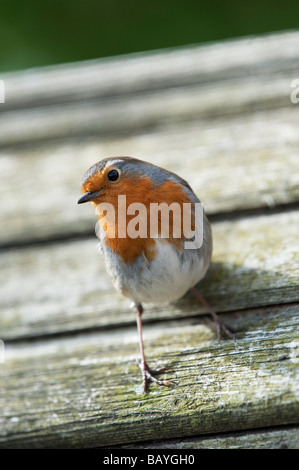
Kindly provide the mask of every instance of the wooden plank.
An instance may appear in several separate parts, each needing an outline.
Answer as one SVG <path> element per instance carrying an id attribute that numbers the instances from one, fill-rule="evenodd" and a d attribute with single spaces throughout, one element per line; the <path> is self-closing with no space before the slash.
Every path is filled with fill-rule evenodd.
<path id="1" fill-rule="evenodd" d="M 245 113 L 249 111 L 292 105 L 290 99 L 292 79 L 296 78 L 298 57 L 299 32 L 288 33 L 258 38 L 246 38 L 242 40 L 142 55 L 125 56 L 118 59 L 108 59 L 75 65 L 53 67 L 4 76 L 7 97 L 6 104 L 1 108 L 0 123 L 0 145 L 7 147 L 55 139 L 94 135 L 104 138 L 112 134 L 134 133 L 162 125 L 194 119 Z"/>
<path id="2" fill-rule="evenodd" d="M 94 230 L 95 220 L 92 209 L 76 205 L 80 192 L 81 177 L 89 166 L 107 155 L 130 155 L 144 159 L 178 173 L 187 180 L 204 203 L 207 211 L 210 215 L 246 210 L 272 207 L 283 204 L 292 204 L 299 201 L 298 157 L 299 135 L 299 114 L 295 105 L 289 108 L 250 114 L 236 118 L 201 121 L 170 127 L 162 131 L 118 139 L 74 142 L 18 151 L 7 150 L 0 153 L 0 195 L 2 202 L 0 210 L 0 225 L 6 228 L 0 232 L 0 246 L 10 245 L 90 233 Z"/>
<path id="3" fill-rule="evenodd" d="M 263 80 L 255 78 L 230 83 L 203 85 L 186 88 L 153 91 L 139 95 L 98 100 L 40 107 L 3 113 L 0 117 L 0 140 L 2 147 L 30 144 L 35 141 L 45 142 L 57 139 L 67 139 L 85 136 L 99 136 L 103 139 L 107 136 L 141 132 L 170 124 L 184 122 L 189 120 L 218 117 L 234 114 L 240 115 L 249 112 L 291 105 L 290 96 L 290 77 L 288 72 L 284 77 L 272 78 L 270 88 L 268 76 Z"/>
<path id="4" fill-rule="evenodd" d="M 295 31 L 287 31 L 262 36 L 248 37 L 213 43 L 134 54 L 98 60 L 92 60 L 28 70 L 22 72 L 2 74 L 1 78 L 5 81 L 7 98 L 4 110 L 20 109 L 56 103 L 63 103 L 95 99 L 105 97 L 128 95 L 149 91 L 206 83 L 261 76 L 267 76 L 273 79 L 275 75 L 282 76 L 284 71 L 297 75 L 299 33 Z"/>
<path id="5" fill-rule="evenodd" d="M 136 329 L 113 330 L 63 339 L 7 345 L 5 363 L 1 365 L 2 385 L 1 389 L 0 440 L 1 447 L 95 447 L 183 437 L 212 433 L 239 431 L 263 427 L 295 424 L 298 418 L 299 389 L 298 372 L 298 305 L 269 308 L 224 315 L 227 324 L 236 323 L 242 332 L 235 344 L 232 340 L 218 342 L 205 320 L 186 319 L 175 322 L 169 321 L 145 326 L 144 335 L 149 364 L 156 368 L 161 362 L 173 368 L 164 375 L 177 381 L 174 388 L 162 388 L 151 384 L 149 393 L 142 395 L 139 372 L 133 361 L 138 349 Z"/>
<path id="6" fill-rule="evenodd" d="M 134 324 L 135 318 L 129 307 L 129 301 L 120 296 L 113 288 L 106 273 L 103 260 L 97 250 L 97 240 L 92 239 L 30 247 L 18 250 L 10 250 L 1 253 L 0 290 L 0 307 L 2 311 L 0 319 L 1 339 L 7 340 L 91 329 Z M 299 215 L 298 210 L 265 216 L 248 217 L 238 220 L 213 223 L 214 243 L 213 262 L 206 277 L 199 285 L 201 292 L 219 312 L 266 305 L 298 301 L 299 274 L 298 269 L 298 249 Z M 161 307 L 146 307 L 143 321 L 163 320 L 198 315 L 206 310 L 188 293 L 184 298 L 175 304 Z"/>
<path id="7" fill-rule="evenodd" d="M 276 428 L 268 430 L 259 430 L 215 435 L 211 436 L 188 438 L 176 440 L 176 439 L 148 442 L 140 444 L 121 446 L 121 448 L 148 449 L 175 449 L 179 450 L 188 449 L 299 449 L 299 428 L 297 427 L 288 427 Z"/>

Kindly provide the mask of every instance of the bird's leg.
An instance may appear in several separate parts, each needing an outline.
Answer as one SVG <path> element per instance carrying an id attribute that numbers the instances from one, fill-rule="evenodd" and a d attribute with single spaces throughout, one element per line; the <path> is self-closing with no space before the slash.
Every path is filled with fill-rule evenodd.
<path id="1" fill-rule="evenodd" d="M 150 369 L 146 362 L 144 351 L 143 339 L 142 334 L 142 318 L 143 308 L 141 304 L 133 304 L 133 310 L 136 314 L 138 332 L 139 336 L 140 349 L 141 355 L 141 361 L 136 361 L 142 373 L 143 379 L 143 391 L 146 392 L 147 387 L 148 383 L 148 379 L 160 385 L 169 386 L 173 385 L 174 383 L 170 381 L 166 380 L 160 380 L 153 376 L 153 374 L 157 374 L 169 369 L 165 367 L 158 370 L 154 371 Z"/>
<path id="2" fill-rule="evenodd" d="M 233 339 L 235 339 L 235 335 L 228 329 L 210 305 L 194 286 L 193 288 L 190 289 L 191 291 L 200 302 L 206 307 L 208 311 L 211 315 L 216 325 L 217 329 L 218 340 L 222 338 L 222 333 L 224 333 L 229 337 Z"/>

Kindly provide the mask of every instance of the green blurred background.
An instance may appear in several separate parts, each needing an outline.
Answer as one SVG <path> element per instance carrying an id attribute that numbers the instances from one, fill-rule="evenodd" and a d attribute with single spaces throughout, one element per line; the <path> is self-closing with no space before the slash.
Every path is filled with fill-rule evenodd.
<path id="1" fill-rule="evenodd" d="M 252 0 L 248 1 L 226 0 L 203 1 L 195 0 L 73 0 L 1 0 L 0 21 L 0 72 L 108 56 L 216 40 L 289 29 L 297 29 L 299 24 L 299 0 Z"/>

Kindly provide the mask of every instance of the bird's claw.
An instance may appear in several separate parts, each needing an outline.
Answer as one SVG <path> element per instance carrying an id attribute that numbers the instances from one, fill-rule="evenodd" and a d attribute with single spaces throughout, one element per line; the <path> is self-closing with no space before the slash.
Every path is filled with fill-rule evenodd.
<path id="1" fill-rule="evenodd" d="M 236 336 L 235 335 L 218 317 L 216 320 L 214 317 L 214 321 L 216 324 L 217 332 L 218 340 L 224 339 L 223 338 L 223 336 L 226 336 L 234 340 L 234 341 L 236 340 Z"/>
<path id="2" fill-rule="evenodd" d="M 140 360 L 136 360 L 136 363 L 140 369 L 142 373 L 143 379 L 143 389 L 144 393 L 145 393 L 147 389 L 148 381 L 152 381 L 157 384 L 169 387 L 176 384 L 175 383 L 175 382 L 167 380 L 161 380 L 156 378 L 153 374 L 158 374 L 163 372 L 170 369 L 168 368 L 170 367 L 163 367 L 159 369 L 154 371 L 149 368 L 146 362 L 144 362 Z"/>

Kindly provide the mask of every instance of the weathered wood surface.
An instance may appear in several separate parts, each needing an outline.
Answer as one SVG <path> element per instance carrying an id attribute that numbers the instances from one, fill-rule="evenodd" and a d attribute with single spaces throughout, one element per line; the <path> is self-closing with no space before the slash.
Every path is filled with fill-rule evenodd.
<path id="1" fill-rule="evenodd" d="M 84 209 L 76 204 L 80 193 L 81 178 L 87 168 L 104 156 L 113 155 L 130 155 L 147 160 L 176 172 L 188 181 L 204 203 L 207 213 L 213 215 L 238 211 L 273 207 L 284 204 L 298 203 L 299 197 L 298 147 L 299 143 L 299 110 L 292 104 L 288 107 L 270 112 L 261 112 L 213 121 L 205 120 L 182 124 L 179 128 L 175 126 L 157 132 L 117 139 L 73 142 L 17 151 L 12 149 L 0 150 L 0 195 L 2 202 L 0 217 L 0 225 L 7 228 L 0 231 L 0 246 L 49 239 L 94 232 L 94 219 L 92 209 Z"/>
<path id="2" fill-rule="evenodd" d="M 126 443 L 178 437 L 296 423 L 298 419 L 298 395 L 299 391 L 298 370 L 299 353 L 298 330 L 298 305 L 283 307 L 275 307 L 224 315 L 225 321 L 241 330 L 237 341 L 230 340 L 218 342 L 210 326 L 199 319 L 147 325 L 144 334 L 150 364 L 154 367 L 165 364 L 171 367 L 165 376 L 177 381 L 177 385 L 170 389 L 150 385 L 150 393 L 143 395 L 139 371 L 134 362 L 134 357 L 138 357 L 137 333 L 135 328 L 107 331 L 65 339 L 16 345 L 7 348 L 6 357 L 7 362 L 2 369 L 4 393 L 1 399 L 3 409 L 0 443 L 5 446 L 64 447 L 74 446 L 87 447 Z"/>
<path id="3" fill-rule="evenodd" d="M 290 102 L 291 82 L 297 75 L 299 32 L 287 33 L 115 59 L 48 68 L 3 76 L 6 87 L 6 103 L 0 106 L 0 310 L 0 338 L 5 341 L 5 363 L 1 364 L 0 413 L 0 447 L 93 447 L 111 445 L 171 446 L 174 438 L 179 439 L 177 448 L 280 446 L 295 447 L 298 443 L 299 401 L 298 352 L 299 274 L 298 270 L 299 194 L 299 106 Z M 215 331 L 202 306 L 189 294 L 175 304 L 160 308 L 147 306 L 144 316 L 144 332 L 147 356 L 152 366 L 167 364 L 172 368 L 164 375 L 177 381 L 175 388 L 163 389 L 151 385 L 149 394 L 141 394 L 140 373 L 133 360 L 139 355 L 135 319 L 128 307 L 128 301 L 117 294 L 106 275 L 102 258 L 97 252 L 94 232 L 95 218 L 92 208 L 77 206 L 81 176 L 90 165 L 108 155 L 132 155 L 168 168 L 186 178 L 202 200 L 213 223 L 214 242 L 213 263 L 199 289 L 221 314 L 225 322 L 237 332 L 236 341 L 217 341 Z"/>

